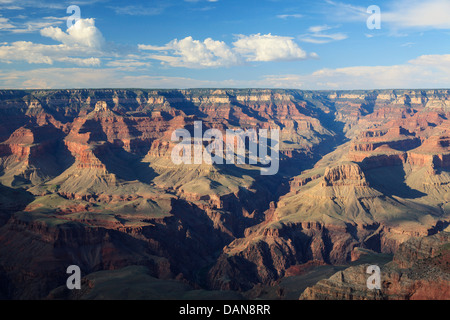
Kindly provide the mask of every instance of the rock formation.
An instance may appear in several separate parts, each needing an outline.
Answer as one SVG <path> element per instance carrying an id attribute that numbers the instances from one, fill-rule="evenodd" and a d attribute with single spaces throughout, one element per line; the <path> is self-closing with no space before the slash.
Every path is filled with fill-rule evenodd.
<path id="1" fill-rule="evenodd" d="M 445 232 L 432 236 L 421 238 L 412 238 L 401 245 L 395 255 L 393 261 L 381 267 L 381 289 L 368 288 L 367 281 L 371 274 L 367 274 L 368 264 L 351 267 L 337 273 L 328 279 L 319 281 L 315 286 L 306 289 L 299 298 L 303 300 L 446 300 L 450 299 L 450 252 L 449 247 L 450 233 Z"/>

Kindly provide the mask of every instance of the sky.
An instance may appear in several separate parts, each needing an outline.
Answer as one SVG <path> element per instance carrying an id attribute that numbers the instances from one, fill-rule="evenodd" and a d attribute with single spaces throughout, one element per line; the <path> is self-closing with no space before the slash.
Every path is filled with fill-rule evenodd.
<path id="1" fill-rule="evenodd" d="M 113 88 L 277 88 L 313 90 L 388 89 L 407 89 L 450 88 L 450 0 L 252 0 L 154 0 L 146 1 L 82 0 L 76 1 L 54 0 L 0 0 L 0 89 Z"/>

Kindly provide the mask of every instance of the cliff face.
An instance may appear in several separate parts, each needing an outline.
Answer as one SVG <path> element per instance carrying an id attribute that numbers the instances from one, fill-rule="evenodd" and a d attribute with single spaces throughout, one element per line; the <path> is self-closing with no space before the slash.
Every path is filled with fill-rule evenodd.
<path id="1" fill-rule="evenodd" d="M 306 289 L 299 298 L 303 300 L 446 300 L 450 299 L 450 252 L 449 247 L 450 233 L 444 232 L 433 236 L 411 239 L 401 245 L 395 255 L 393 261 L 381 267 L 381 289 L 368 289 L 366 280 L 372 275 L 366 273 L 368 264 L 348 268 L 337 273 L 328 279 L 319 281 L 315 286 Z"/>
<path id="2" fill-rule="evenodd" d="M 0 278 L 8 283 L 6 296 L 16 298 L 41 298 L 65 281 L 64 265 L 79 264 L 85 273 L 145 264 L 153 277 L 175 278 L 197 288 L 246 291 L 260 285 L 269 285 L 285 277 L 289 270 L 295 270 L 312 260 L 320 264 L 346 263 L 352 259 L 355 248 L 366 248 L 378 252 L 395 253 L 408 239 L 436 234 L 449 225 L 450 177 L 450 90 L 399 90 L 336 92 L 315 92 L 291 90 L 227 90 L 205 89 L 181 90 L 6 90 L 0 91 L 0 184 Z M 255 165 L 175 164 L 171 161 L 171 153 L 176 143 L 170 140 L 175 129 L 185 129 L 194 135 L 194 121 L 202 121 L 203 132 L 209 129 L 280 129 L 280 171 L 274 176 L 260 176 L 260 167 Z"/>

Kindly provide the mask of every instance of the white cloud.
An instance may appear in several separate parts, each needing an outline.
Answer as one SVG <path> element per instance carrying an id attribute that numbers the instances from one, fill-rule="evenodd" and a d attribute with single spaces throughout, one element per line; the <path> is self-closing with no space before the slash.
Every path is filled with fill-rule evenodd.
<path id="1" fill-rule="evenodd" d="M 78 58 L 64 57 L 57 60 L 59 61 L 72 63 L 81 66 L 91 67 L 94 66 L 100 66 L 101 62 L 99 58 L 89 57 L 91 58 Z"/>
<path id="2" fill-rule="evenodd" d="M 313 53 L 309 55 L 303 50 L 289 37 L 276 36 L 269 34 L 264 35 L 258 34 L 248 36 L 238 35 L 238 39 L 234 42 L 231 47 L 224 42 L 215 40 L 208 38 L 205 41 L 195 40 L 191 37 L 187 37 L 181 40 L 176 39 L 163 46 L 144 45 L 142 44 L 138 45 L 139 50 L 158 51 L 163 54 L 153 54 L 148 57 L 162 61 L 163 64 L 167 64 L 176 67 L 198 68 L 217 67 L 225 67 L 239 65 L 253 61 L 283 61 L 302 60 L 308 58 L 314 58 L 318 56 Z"/>
<path id="3" fill-rule="evenodd" d="M 100 32 L 95 26 L 93 19 L 80 19 L 77 23 L 69 28 L 66 33 L 57 27 L 47 27 L 41 30 L 41 35 L 47 37 L 51 38 L 61 43 L 50 45 L 35 43 L 28 41 L 18 41 L 10 43 L 3 43 L 0 47 L 0 61 L 10 63 L 13 61 L 24 61 L 31 64 L 47 64 L 51 65 L 55 62 L 61 62 L 73 64 L 81 66 L 96 66 L 100 65 L 100 59 L 94 56 L 102 55 L 101 48 L 104 41 Z"/>
<path id="4" fill-rule="evenodd" d="M 308 28 L 308 32 L 309 31 L 313 33 L 320 33 L 324 31 L 332 29 L 330 26 L 324 25 L 320 25 L 318 26 L 313 26 Z"/>
<path id="5" fill-rule="evenodd" d="M 413 28 L 450 29 L 450 19 L 449 15 L 450 11 L 450 0 L 407 0 L 409 1 L 402 0 L 396 4 L 392 11 L 384 12 L 382 10 L 382 21 L 390 24 L 398 28 Z"/>
<path id="6" fill-rule="evenodd" d="M 124 6 L 112 7 L 112 8 L 116 13 L 117 14 L 129 15 L 134 16 L 154 16 L 162 14 L 166 8 L 169 4 L 167 3 L 165 4 L 161 2 L 156 5 L 151 7 L 147 6 L 139 5 L 132 5 Z"/>
<path id="7" fill-rule="evenodd" d="M 44 45 L 36 44 L 26 41 L 18 41 L 11 44 L 5 44 L 0 47 L 0 59 L 2 62 L 21 61 L 25 61 L 29 63 L 37 63 L 52 64 L 53 60 L 43 52 L 50 47 Z M 52 48 L 58 50 L 57 46 Z"/>
<path id="8" fill-rule="evenodd" d="M 310 33 L 299 36 L 299 40 L 310 43 L 321 44 L 328 43 L 334 41 L 338 41 L 347 39 L 349 37 L 343 33 L 323 33 L 334 28 L 326 25 L 320 25 L 318 26 L 313 26 L 308 29 Z"/>
<path id="9" fill-rule="evenodd" d="M 6 0 L 1 0 L 0 3 L 1 9 L 18 10 L 24 8 L 35 8 L 48 10 L 49 9 L 65 10 L 67 7 L 66 1 L 56 1 L 52 2 L 48 1 L 23 0 L 14 0 L 10 1 Z M 79 4 L 78 1 L 72 1 L 73 4 Z M 90 4 L 87 1 L 85 4 L 86 5 Z M 95 2 L 94 0 L 90 2 Z"/>
<path id="10" fill-rule="evenodd" d="M 344 21 L 365 22 L 369 16 L 367 12 L 367 7 L 353 5 L 346 3 L 338 2 L 330 0 L 325 0 L 330 6 L 325 8 L 324 14 L 331 20 Z"/>
<path id="11" fill-rule="evenodd" d="M 292 40 L 294 38 L 288 37 L 276 36 L 269 34 L 264 35 L 258 34 L 248 36 L 238 35 L 239 39 L 233 43 L 235 51 L 241 54 L 249 61 L 283 61 L 302 60 L 308 58 L 308 54 L 303 50 Z"/>
<path id="12" fill-rule="evenodd" d="M 68 17 L 60 17 L 48 16 L 37 20 L 29 20 L 19 23 L 16 22 L 16 27 L 10 31 L 13 33 L 27 33 L 40 32 L 43 28 L 53 27 L 57 25 L 66 24 Z M 22 15 L 14 17 L 17 19 L 27 19 L 27 17 Z"/>
<path id="13" fill-rule="evenodd" d="M 103 36 L 99 30 L 95 27 L 95 23 L 94 19 L 90 18 L 91 19 L 80 19 L 73 25 L 67 29 L 67 33 L 63 31 L 57 27 L 48 27 L 41 30 L 41 36 L 49 37 L 66 45 L 71 46 L 82 46 L 84 47 L 100 49 L 104 42 Z"/>
<path id="14" fill-rule="evenodd" d="M 282 15 L 277 15 L 276 17 L 281 19 L 296 18 L 300 18 L 305 17 L 301 14 L 280 14 Z"/>
<path id="15" fill-rule="evenodd" d="M 410 64 L 415 65 L 422 66 L 426 66 L 443 70 L 448 71 L 450 72 L 450 54 L 446 54 L 442 55 L 423 55 L 415 59 L 409 61 Z"/>
<path id="16" fill-rule="evenodd" d="M 164 51 L 171 50 L 172 48 L 169 44 L 164 46 L 156 46 L 150 45 L 138 44 L 138 48 L 141 50 L 156 51 Z"/>
<path id="17" fill-rule="evenodd" d="M 53 88 L 150 88 L 178 88 L 201 87 L 211 87 L 218 86 L 219 82 L 200 80 L 184 77 L 174 77 L 139 75 L 130 75 L 125 71 L 119 69 L 105 68 L 52 68 L 42 68 L 26 71 L 21 71 L 17 70 L 8 72 L 0 70 L 0 88 L 21 88 L 25 89 L 36 88 L 52 89 Z"/>
<path id="18" fill-rule="evenodd" d="M 10 44 L 6 43 L 0 46 L 0 61 L 3 62 L 9 63 L 13 61 L 24 61 L 31 64 L 53 64 L 55 61 L 60 62 L 67 62 L 82 66 L 96 66 L 100 64 L 100 59 L 91 57 L 86 58 L 74 57 L 68 56 L 76 53 L 79 55 L 84 55 L 85 53 L 81 51 L 76 52 L 71 48 L 65 45 L 50 45 L 38 44 L 27 41 L 17 41 Z"/>
<path id="19" fill-rule="evenodd" d="M 122 70 L 128 70 L 133 71 L 137 69 L 138 68 L 142 69 L 143 68 L 147 68 L 151 66 L 150 62 L 143 61 L 136 59 L 122 59 L 118 60 L 114 60 L 107 63 L 106 64 L 107 66 L 116 68 Z"/>
<path id="20" fill-rule="evenodd" d="M 450 86 L 450 55 L 424 55 L 403 64 L 388 66 L 359 66 L 331 69 L 322 69 L 306 75 L 279 75 L 267 76 L 257 84 L 261 85 L 259 86 L 297 88 L 306 89 L 388 89 L 403 88 L 407 89 L 422 88 L 441 88 Z"/>
<path id="21" fill-rule="evenodd" d="M 151 55 L 151 58 L 156 59 L 175 67 L 201 68 L 210 67 L 216 67 L 229 66 L 239 64 L 239 57 L 222 41 L 218 41 L 208 38 L 203 41 L 195 40 L 191 37 L 187 37 L 181 40 L 176 39 L 164 46 L 138 45 L 139 49 L 143 50 L 160 51 L 172 51 L 174 55 Z"/>
<path id="22" fill-rule="evenodd" d="M 20 24 L 18 24 L 13 28 L 7 31 L 9 31 L 13 33 L 30 33 L 35 32 L 47 27 L 53 26 L 56 24 L 62 24 L 62 22 L 60 18 L 49 17 L 45 17 L 43 22 L 42 20 L 38 21 L 28 21 L 24 23 Z"/>
<path id="23" fill-rule="evenodd" d="M 212 67 L 233 65 L 238 63 L 238 58 L 224 42 L 220 41 L 216 41 L 210 38 L 208 38 L 202 42 L 192 39 L 192 37 L 188 37 L 179 41 L 175 40 L 171 42 L 171 46 L 177 55 L 181 56 L 181 60 L 179 66 L 193 66 Z"/>
<path id="24" fill-rule="evenodd" d="M 432 29 L 450 29 L 450 20 L 449 16 L 450 8 L 450 0 L 398 0 L 383 4 L 379 4 L 381 11 L 381 18 L 382 28 L 386 26 L 391 29 L 417 29 L 421 30 Z M 367 11 L 367 7 L 351 5 L 346 3 L 329 0 L 324 0 L 330 5 L 324 12 L 330 19 L 339 21 L 354 22 L 365 22 L 370 15 Z"/>
<path id="25" fill-rule="evenodd" d="M 0 31 L 2 30 L 14 28 L 15 27 L 11 24 L 9 19 L 7 18 L 5 18 L 0 15 Z"/>

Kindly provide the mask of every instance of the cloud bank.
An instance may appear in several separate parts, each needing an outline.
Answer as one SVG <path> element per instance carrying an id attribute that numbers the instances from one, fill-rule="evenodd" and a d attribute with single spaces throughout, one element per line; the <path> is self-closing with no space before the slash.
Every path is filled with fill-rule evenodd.
<path id="1" fill-rule="evenodd" d="M 100 59 L 95 55 L 101 55 L 100 51 L 104 43 L 103 37 L 101 33 L 95 26 L 94 19 L 80 19 L 65 32 L 57 27 L 46 27 L 40 31 L 41 35 L 60 42 L 60 44 L 52 45 L 40 44 L 27 41 L 17 41 L 0 45 L 0 61 L 4 63 L 11 63 L 14 61 L 23 61 L 32 64 L 47 64 L 51 65 L 55 62 L 62 62 L 74 64 L 81 66 L 96 66 L 100 65 Z"/>
<path id="2" fill-rule="evenodd" d="M 326 68 L 307 74 L 297 74 L 267 75 L 255 80 L 227 79 L 214 81 L 206 79 L 197 79 L 186 77 L 139 75 L 131 75 L 125 70 L 118 68 L 42 68 L 29 71 L 0 71 L 0 88 L 60 88 L 63 83 L 65 88 L 117 87 L 128 88 L 185 88 L 200 87 L 273 88 L 287 88 L 313 90 L 317 89 L 330 90 L 373 89 L 405 89 L 446 88 L 450 82 L 450 54 L 447 55 L 422 55 L 403 64 L 388 66 L 359 66 L 330 69 Z"/>
<path id="3" fill-rule="evenodd" d="M 180 40 L 175 39 L 164 46 L 158 46 L 139 44 L 138 49 L 146 51 L 157 51 L 161 54 L 153 54 L 149 56 L 153 59 L 160 60 L 163 64 L 167 64 L 173 67 L 200 68 L 215 67 L 226 67 L 240 65 L 250 62 L 294 61 L 318 57 L 315 53 L 308 54 L 297 45 L 291 37 L 278 36 L 270 34 L 261 35 L 260 33 L 252 35 L 238 35 L 236 41 L 230 46 L 224 42 L 215 40 L 208 38 L 203 41 L 195 40 L 190 36 Z"/>

